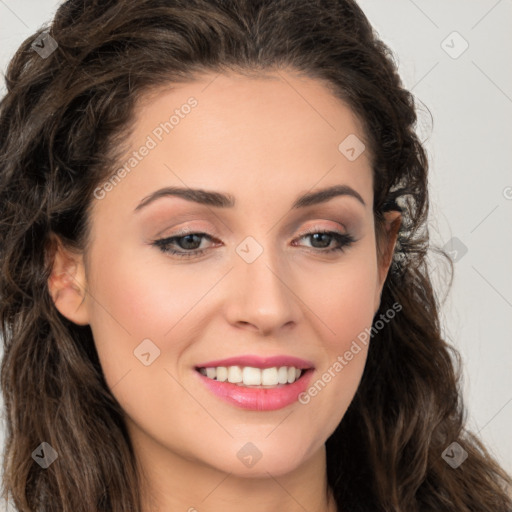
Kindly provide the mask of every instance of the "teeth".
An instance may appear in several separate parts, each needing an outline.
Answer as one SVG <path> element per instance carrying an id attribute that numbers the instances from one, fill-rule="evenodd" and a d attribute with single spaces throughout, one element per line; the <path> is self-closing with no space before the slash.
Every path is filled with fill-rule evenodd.
<path id="1" fill-rule="evenodd" d="M 224 382 L 225 381 L 236 384 L 246 386 L 276 386 L 279 384 L 290 384 L 296 381 L 303 372 L 299 368 L 285 366 L 268 368 L 263 369 L 252 367 L 228 366 L 230 367 L 218 367 L 200 368 L 199 372 L 211 379 Z"/>
<path id="2" fill-rule="evenodd" d="M 259 369 L 251 367 L 244 367 L 242 371 L 242 378 L 244 385 L 262 385 L 262 371 Z"/>
<path id="3" fill-rule="evenodd" d="M 228 378 L 228 371 L 227 367 L 217 367 L 216 372 L 216 377 L 218 381 L 226 381 Z M 213 377 L 209 377 L 211 378 L 215 378 L 215 374 Z"/>
<path id="4" fill-rule="evenodd" d="M 240 367 L 238 366 L 229 366 L 227 370 L 228 374 L 228 378 L 227 380 L 231 383 L 241 383 L 243 379 L 242 371 Z M 213 368 L 214 372 L 216 373 L 216 368 Z"/>
<path id="5" fill-rule="evenodd" d="M 279 383 L 278 380 L 278 369 L 274 367 L 272 368 L 268 368 L 261 370 L 261 383 L 265 385 L 276 385 Z"/>
<path id="6" fill-rule="evenodd" d="M 286 384 L 288 381 L 288 368 L 286 367 L 280 367 L 278 371 L 278 382 L 281 384 Z"/>

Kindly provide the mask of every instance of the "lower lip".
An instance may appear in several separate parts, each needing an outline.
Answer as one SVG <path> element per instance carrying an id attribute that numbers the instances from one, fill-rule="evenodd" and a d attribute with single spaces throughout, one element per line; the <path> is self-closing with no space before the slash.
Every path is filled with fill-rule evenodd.
<path id="1" fill-rule="evenodd" d="M 291 384 L 284 384 L 274 388 L 260 388 L 239 386 L 233 383 L 216 381 L 205 376 L 197 371 L 195 372 L 210 391 L 225 401 L 243 409 L 259 411 L 268 411 L 281 409 L 297 401 L 299 395 L 306 390 L 311 379 L 313 369 L 308 369 L 304 373 L 298 380 Z"/>

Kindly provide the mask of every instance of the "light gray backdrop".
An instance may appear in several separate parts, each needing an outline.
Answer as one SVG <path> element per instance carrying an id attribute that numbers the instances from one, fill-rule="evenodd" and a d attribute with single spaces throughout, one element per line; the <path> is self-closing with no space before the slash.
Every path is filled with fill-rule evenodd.
<path id="1" fill-rule="evenodd" d="M 426 144 L 430 159 L 431 241 L 450 250 L 455 262 L 455 281 L 442 311 L 445 336 L 461 351 L 464 364 L 464 393 L 468 411 L 468 427 L 481 435 L 496 457 L 508 471 L 512 472 L 512 233 L 512 34 L 512 0 L 451 0 L 360 0 L 361 6 L 380 35 L 395 53 L 404 83 L 417 97 L 420 110 L 419 134 Z M 10 58 L 21 42 L 53 15 L 60 2 L 53 0 L 0 0 L 0 68 L 3 73 Z M 434 276 L 440 294 L 444 295 L 446 288 L 441 276 Z M 433 127 L 426 109 L 423 103 L 433 115 Z M 5 87 L 2 77 L 0 94 L 4 95 Z M 3 433 L 0 429 L 0 442 L 3 447 Z"/>

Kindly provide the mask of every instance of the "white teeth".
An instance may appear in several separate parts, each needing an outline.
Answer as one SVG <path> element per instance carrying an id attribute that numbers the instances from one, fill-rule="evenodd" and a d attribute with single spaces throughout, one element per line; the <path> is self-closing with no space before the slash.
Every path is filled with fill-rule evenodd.
<path id="1" fill-rule="evenodd" d="M 274 368 L 267 368 L 262 370 L 261 373 L 261 383 L 264 385 L 277 385 L 278 383 L 278 371 L 276 367 L 272 367 Z"/>
<path id="2" fill-rule="evenodd" d="M 243 380 L 242 371 L 240 367 L 238 366 L 231 366 L 227 368 L 228 372 L 228 378 L 227 380 L 231 383 L 241 383 Z"/>
<path id="3" fill-rule="evenodd" d="M 228 371 L 227 367 L 217 367 L 216 372 L 216 377 L 218 381 L 226 381 L 228 378 Z"/>
<path id="4" fill-rule="evenodd" d="M 288 381 L 288 371 L 287 367 L 280 367 L 278 371 L 278 380 L 279 384 L 286 384 Z"/>
<path id="5" fill-rule="evenodd" d="M 242 373 L 243 381 L 244 385 L 261 385 L 262 375 L 261 370 L 256 368 L 250 367 L 243 367 Z"/>
<path id="6" fill-rule="evenodd" d="M 230 367 L 218 367 L 200 368 L 199 372 L 211 379 L 217 380 L 222 382 L 226 381 L 236 384 L 246 386 L 276 386 L 280 384 L 290 384 L 296 381 L 300 377 L 303 372 L 301 369 L 286 366 L 267 368 L 263 369 L 252 367 L 228 366 Z"/>

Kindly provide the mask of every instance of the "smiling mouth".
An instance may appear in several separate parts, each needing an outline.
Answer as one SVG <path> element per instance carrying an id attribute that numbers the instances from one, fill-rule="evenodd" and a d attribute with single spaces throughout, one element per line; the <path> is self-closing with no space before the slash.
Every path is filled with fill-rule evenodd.
<path id="1" fill-rule="evenodd" d="M 229 384 L 233 384 L 241 387 L 260 388 L 278 388 L 292 384 L 303 377 L 304 374 L 313 369 L 299 369 L 292 366 L 285 366 L 268 368 L 262 369 L 253 367 L 236 365 L 225 367 L 214 367 L 206 368 L 197 366 L 196 370 L 207 378 L 212 380 Z"/>

